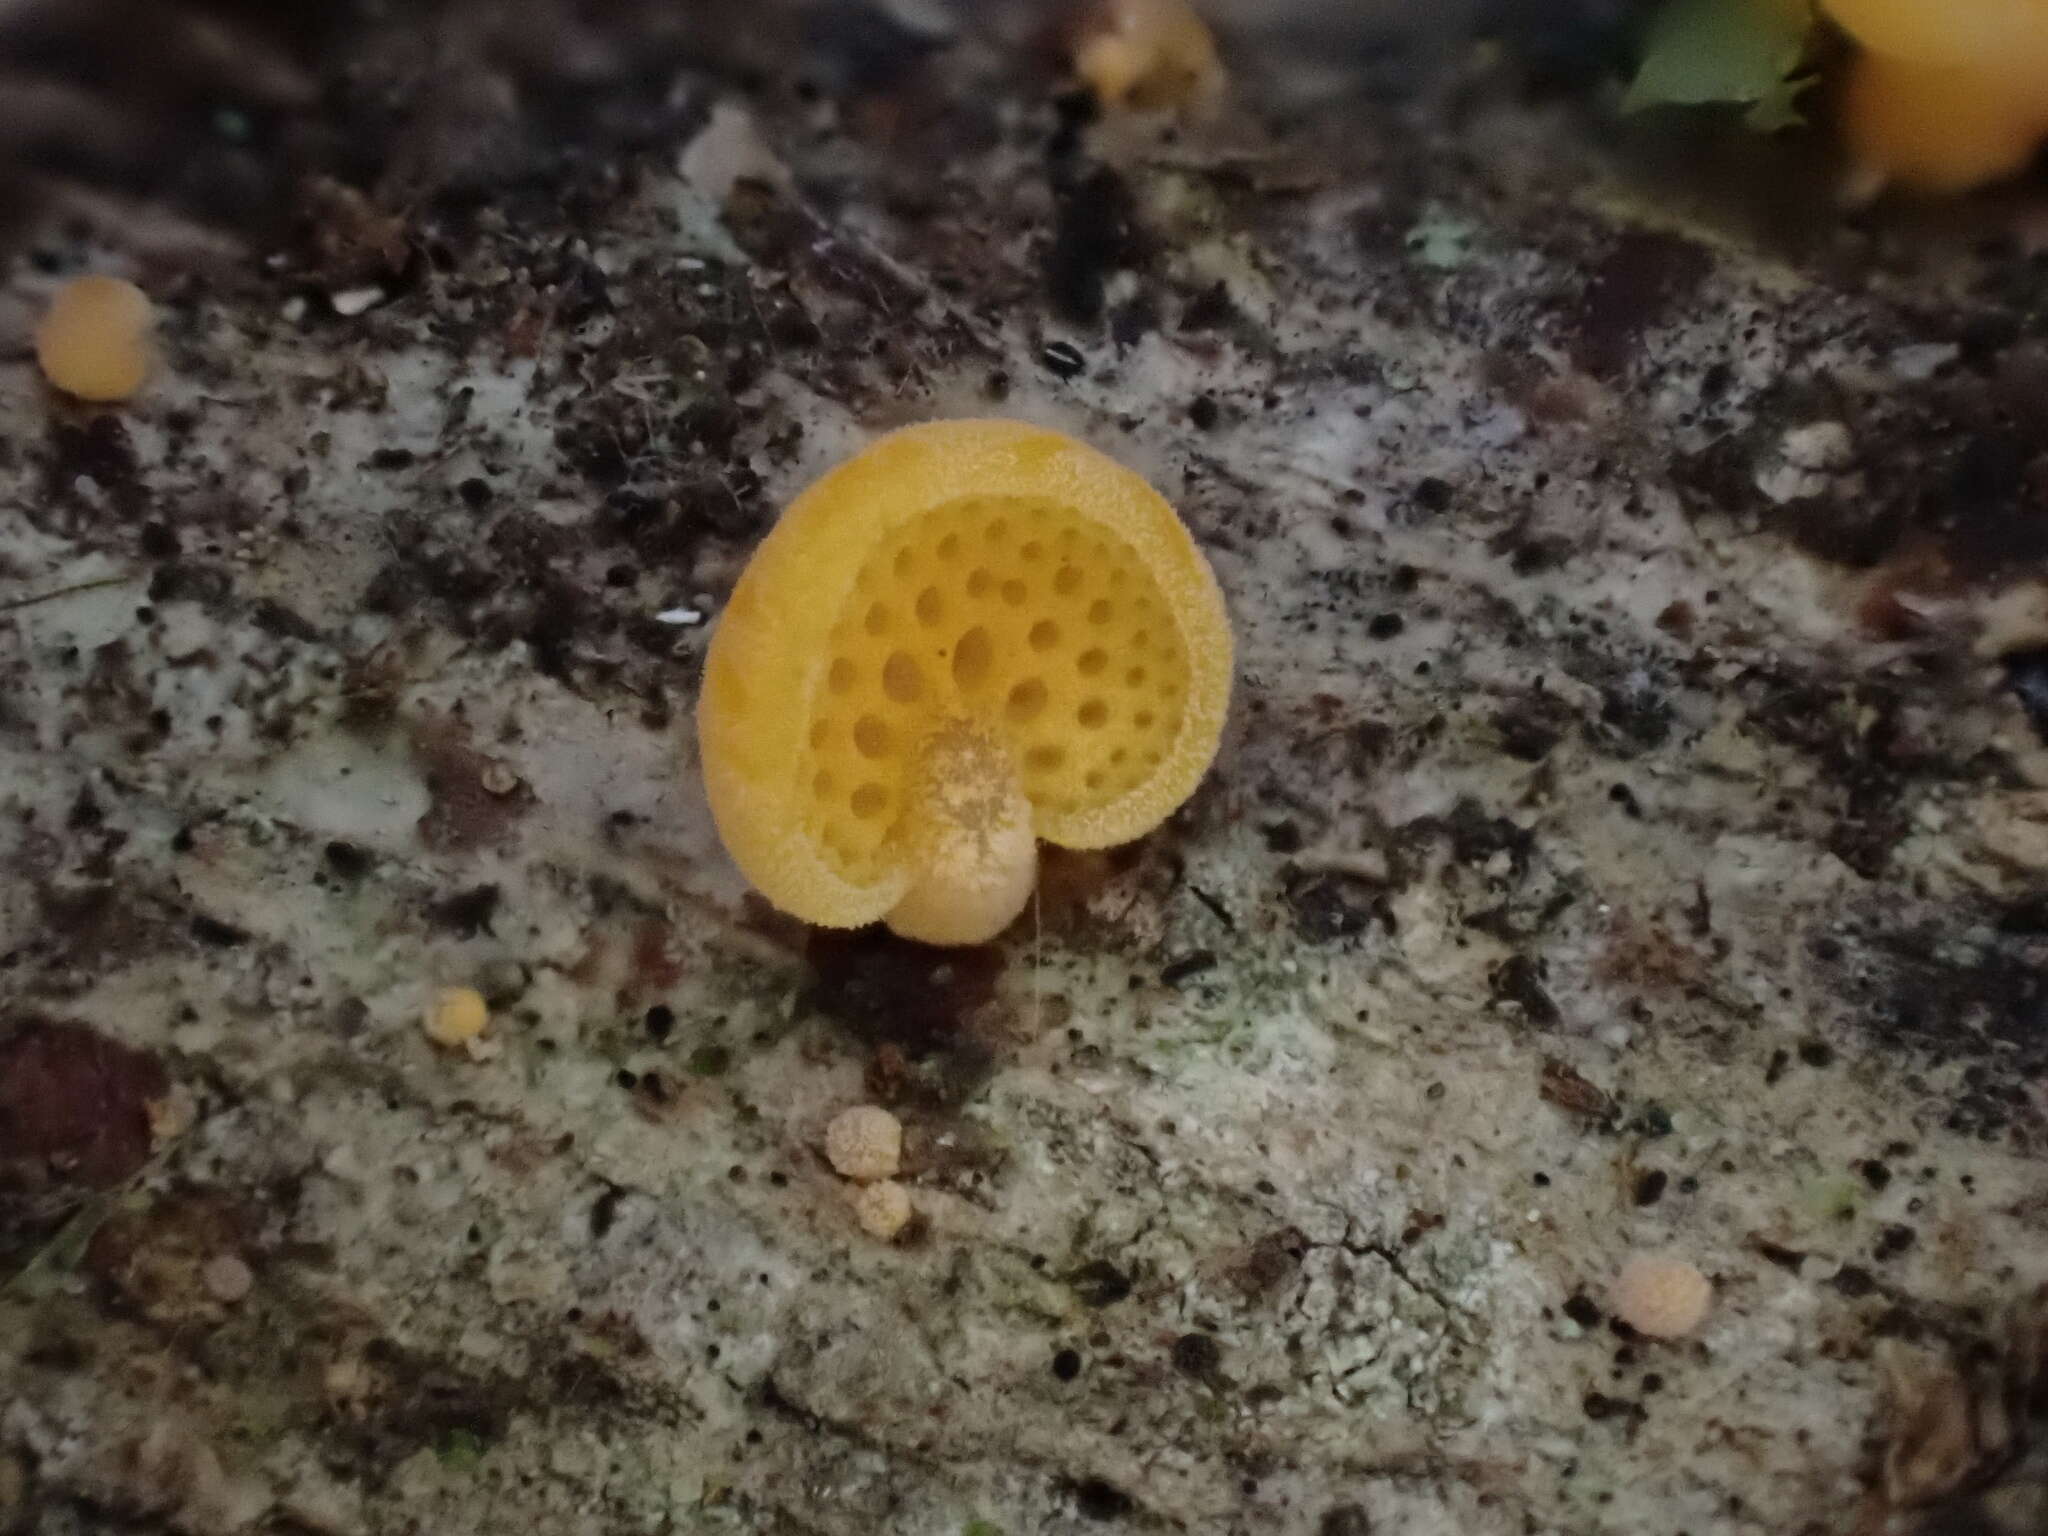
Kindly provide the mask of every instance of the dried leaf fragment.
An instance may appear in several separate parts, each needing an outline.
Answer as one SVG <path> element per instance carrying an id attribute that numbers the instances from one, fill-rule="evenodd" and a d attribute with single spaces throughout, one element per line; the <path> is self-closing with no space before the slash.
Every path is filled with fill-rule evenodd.
<path id="1" fill-rule="evenodd" d="M 1574 1113 L 1600 1120 L 1614 1111 L 1613 1098 L 1559 1058 L 1545 1058 L 1540 1077 L 1539 1090 L 1545 1100 Z"/>
<path id="2" fill-rule="evenodd" d="M 1883 1465 L 1886 1498 L 1896 1508 L 1921 1508 L 1961 1488 L 1978 1473 L 1985 1458 L 1978 1434 L 1978 1413 L 1969 1384 L 1959 1369 L 1925 1351 L 1890 1341 L 1881 1358 L 1891 1428 Z"/>

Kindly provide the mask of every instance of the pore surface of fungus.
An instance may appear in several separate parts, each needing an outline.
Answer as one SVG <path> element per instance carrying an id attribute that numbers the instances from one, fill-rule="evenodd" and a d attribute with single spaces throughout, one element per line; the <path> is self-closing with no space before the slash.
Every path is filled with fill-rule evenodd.
<path id="1" fill-rule="evenodd" d="M 1018 422 L 957 420 L 892 433 L 818 481 L 791 506 L 751 560 L 712 639 L 697 717 L 708 793 L 721 836 L 743 871 L 776 905 L 814 924 L 850 927 L 885 918 L 902 935 L 937 944 L 989 939 L 1023 909 L 1035 879 L 1037 837 L 1072 848 L 1110 847 L 1150 831 L 1190 794 L 1216 751 L 1231 686 L 1231 641 L 1220 594 L 1209 568 L 1172 509 L 1137 475 L 1064 435 Z"/>
<path id="2" fill-rule="evenodd" d="M 118 403 L 136 394 L 147 376 L 151 360 L 152 306 L 142 290 L 125 280 L 91 274 L 72 280 L 57 292 L 34 336 L 39 367 L 54 387 L 84 401 Z"/>

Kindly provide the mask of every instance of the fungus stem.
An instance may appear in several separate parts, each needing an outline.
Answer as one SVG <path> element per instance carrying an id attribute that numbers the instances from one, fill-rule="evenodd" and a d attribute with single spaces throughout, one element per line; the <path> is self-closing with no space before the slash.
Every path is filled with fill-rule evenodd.
<path id="1" fill-rule="evenodd" d="M 991 940 L 1022 911 L 1036 883 L 1037 855 L 1031 805 L 1024 795 L 1014 759 L 1003 743 L 969 722 L 956 720 L 942 724 L 925 739 L 911 768 L 902 834 L 913 883 L 886 920 L 890 928 L 903 937 L 934 944 L 971 944 Z"/>

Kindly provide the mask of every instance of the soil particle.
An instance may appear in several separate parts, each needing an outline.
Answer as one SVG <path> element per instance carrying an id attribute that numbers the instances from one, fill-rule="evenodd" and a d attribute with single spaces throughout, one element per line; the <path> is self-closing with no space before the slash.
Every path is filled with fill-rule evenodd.
<path id="1" fill-rule="evenodd" d="M 1390 932 L 1393 926 L 1392 914 L 1386 910 L 1384 898 L 1370 882 L 1343 874 L 1311 872 L 1289 864 L 1283 871 L 1282 897 L 1297 933 L 1308 944 L 1329 944 L 1364 933 L 1378 918 Z"/>
<path id="2" fill-rule="evenodd" d="M 2008 686 L 2023 708 L 2034 731 L 2043 743 L 2048 743 L 2048 650 L 2030 650 L 2007 656 L 2005 663 Z"/>
<path id="3" fill-rule="evenodd" d="M 1213 1334 L 1198 1331 L 1181 1335 L 1173 1344 L 1172 1357 L 1175 1368 L 1183 1374 L 1205 1382 L 1214 1379 L 1220 1371 L 1222 1359 L 1221 1345 Z"/>
<path id="4" fill-rule="evenodd" d="M 1163 985 L 1174 986 L 1214 968 L 1218 962 L 1214 951 L 1200 950 L 1183 956 L 1167 964 L 1160 972 L 1160 980 Z"/>
<path id="5" fill-rule="evenodd" d="M 460 937 L 473 937 L 488 931 L 501 903 L 502 892 L 496 884 L 487 883 L 460 891 L 430 904 L 426 912 L 429 922 Z"/>
<path id="6" fill-rule="evenodd" d="M 1098 1309 L 1111 1306 L 1129 1296 L 1133 1288 L 1133 1281 L 1125 1272 L 1109 1261 L 1097 1259 L 1087 1262 L 1065 1275 L 1066 1282 L 1086 1306 Z"/>
<path id="7" fill-rule="evenodd" d="M 1629 232 L 1620 236 L 1593 270 L 1582 295 L 1576 317 L 1577 345 L 1575 349 L 1581 368 L 1598 378 L 1611 378 L 1627 370 L 1643 335 L 1673 310 L 1706 278 L 1713 265 L 1706 249 L 1689 240 L 1654 232 Z"/>
<path id="8" fill-rule="evenodd" d="M 1517 697 L 1499 710 L 1493 719 L 1503 752 L 1518 760 L 1531 763 L 1541 762 L 1557 747 L 1576 720 L 1576 713 L 1568 703 L 1549 693 L 1531 692 Z"/>
<path id="9" fill-rule="evenodd" d="M 1526 1022 L 1539 1029 L 1553 1028 L 1562 1018 L 1561 1011 L 1545 986 L 1546 966 L 1540 959 L 1519 953 L 1510 957 L 1495 968 L 1490 978 L 1490 988 L 1495 1001 L 1514 1006 Z"/>
<path id="10" fill-rule="evenodd" d="M 1053 238 L 1046 257 L 1046 280 L 1057 314 L 1076 323 L 1094 322 L 1102 313 L 1105 281 L 1118 270 L 1142 265 L 1147 245 L 1140 232 L 1132 196 L 1122 177 L 1107 166 L 1095 166 L 1058 188 Z"/>
<path id="11" fill-rule="evenodd" d="M 1090 1477 L 1068 1484 L 1068 1490 L 1078 1512 L 1089 1520 L 1100 1522 L 1120 1521 L 1129 1518 L 1137 1509 L 1136 1501 L 1128 1494 L 1113 1484 L 1099 1477 Z"/>
<path id="12" fill-rule="evenodd" d="M 971 1016 L 993 998 L 1006 958 L 994 945 L 939 949 L 904 940 L 879 927 L 850 931 L 819 929 L 812 931 L 804 950 L 814 978 L 808 995 L 810 1004 L 873 1046 L 891 1042 L 913 1057 L 948 1047 L 957 1041 Z"/>
<path id="13" fill-rule="evenodd" d="M 1243 1256 L 1230 1266 L 1230 1276 L 1248 1301 L 1254 1302 L 1273 1296 L 1299 1272 L 1309 1252 L 1309 1239 L 1300 1229 L 1290 1226 L 1267 1233 L 1253 1242 Z"/>
<path id="14" fill-rule="evenodd" d="M 533 807 L 532 793 L 521 786 L 506 795 L 492 792 L 497 759 L 473 747 L 467 723 L 451 717 L 424 717 L 412 723 L 409 735 L 413 754 L 432 799 L 417 828 L 424 846 L 438 852 L 469 851 L 499 843 L 509 837 L 521 818 Z"/>
<path id="15" fill-rule="evenodd" d="M 53 503 L 88 511 L 81 481 L 97 487 L 124 521 L 142 522 L 149 510 L 149 495 L 141 477 L 140 465 L 128 431 L 117 416 L 97 413 L 80 425 L 58 419 L 50 426 L 44 477 L 47 494 Z"/>

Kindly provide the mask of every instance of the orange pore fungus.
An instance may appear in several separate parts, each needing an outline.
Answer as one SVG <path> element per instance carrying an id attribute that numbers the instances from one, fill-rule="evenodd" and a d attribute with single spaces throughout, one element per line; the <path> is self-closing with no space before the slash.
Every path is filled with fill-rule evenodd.
<path id="1" fill-rule="evenodd" d="M 2048 133 L 2048 0 L 1822 0 L 1828 14 L 1862 45 L 1841 98 L 1843 134 L 1859 162 L 1885 179 L 1922 192 L 1954 193 L 2014 174 L 2026 166 Z"/>
<path id="2" fill-rule="evenodd" d="M 1190 794 L 1215 754 L 1229 697 L 1233 647 L 1220 593 L 1209 568 L 1170 506 L 1137 475 L 1065 435 L 1016 422 L 967 419 L 894 432 L 822 478 L 792 504 L 751 559 L 712 638 L 697 716 L 707 791 L 722 839 L 743 871 L 776 906 L 817 925 L 851 927 L 882 919 L 907 938 L 965 944 L 992 938 L 1023 909 L 1036 878 L 1036 838 L 1079 849 L 1124 843 L 1152 829 Z"/>
<path id="3" fill-rule="evenodd" d="M 152 309 L 147 296 L 131 282 L 100 275 L 87 275 L 72 280 L 57 292 L 34 336 L 38 365 L 53 387 L 90 402 L 119 402 L 138 392 L 150 368 Z"/>

